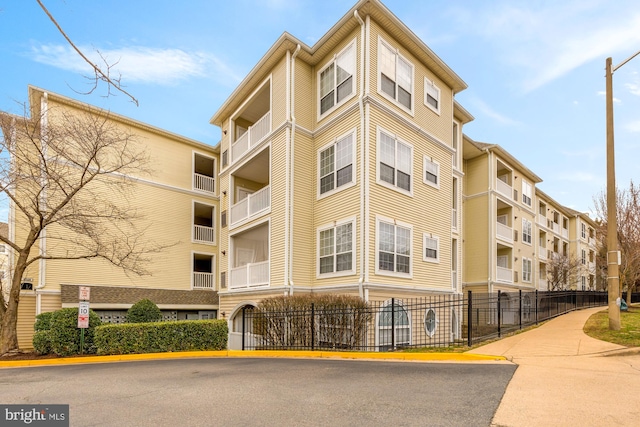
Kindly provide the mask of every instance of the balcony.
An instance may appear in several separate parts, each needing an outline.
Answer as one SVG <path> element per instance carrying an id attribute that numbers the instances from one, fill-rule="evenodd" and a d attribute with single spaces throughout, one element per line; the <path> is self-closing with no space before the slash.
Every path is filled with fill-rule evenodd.
<path id="1" fill-rule="evenodd" d="M 198 272 L 193 272 L 193 289 L 214 289 L 214 273 Z"/>
<path id="2" fill-rule="evenodd" d="M 538 214 L 537 220 L 538 224 L 543 226 L 546 227 L 547 227 L 547 220 L 546 216 L 542 214 Z"/>
<path id="3" fill-rule="evenodd" d="M 496 222 L 496 236 L 499 238 L 508 242 L 513 242 L 513 231 L 512 227 L 509 226 L 501 223 L 500 222 Z"/>
<path id="4" fill-rule="evenodd" d="M 270 264 L 269 260 L 255 263 L 249 263 L 245 265 L 231 269 L 230 276 L 230 289 L 242 289 L 267 286 L 269 285 L 270 269 Z"/>
<path id="5" fill-rule="evenodd" d="M 271 204 L 270 195 L 270 186 L 267 186 L 252 194 L 248 195 L 237 203 L 231 206 L 230 211 L 230 223 L 233 225 L 247 219 L 257 216 L 262 212 L 270 208 Z"/>
<path id="6" fill-rule="evenodd" d="M 207 176 L 196 173 L 194 173 L 193 179 L 194 179 L 193 183 L 193 187 L 196 189 L 211 193 L 215 193 L 215 178 Z"/>
<path id="7" fill-rule="evenodd" d="M 538 258 L 543 261 L 546 260 L 547 260 L 547 249 L 544 247 L 540 246 L 538 252 Z"/>
<path id="8" fill-rule="evenodd" d="M 569 233 L 568 229 L 564 228 L 562 230 L 562 237 L 566 238 L 567 240 L 569 237 Z"/>
<path id="9" fill-rule="evenodd" d="M 512 197 L 513 191 L 511 186 L 507 183 L 500 179 L 496 179 L 496 190 L 501 194 L 509 198 L 510 200 Z"/>
<path id="10" fill-rule="evenodd" d="M 548 289 L 548 284 L 547 279 L 539 279 L 538 284 L 538 290 L 543 291 L 547 291 Z"/>
<path id="11" fill-rule="evenodd" d="M 211 244 L 215 242 L 215 230 L 213 227 L 197 225 L 194 225 L 193 232 L 193 238 L 195 242 L 207 243 Z"/>
<path id="12" fill-rule="evenodd" d="M 507 283 L 512 283 L 513 281 L 513 273 L 512 269 L 498 266 L 496 268 L 496 277 L 497 281 Z"/>
<path id="13" fill-rule="evenodd" d="M 231 150 L 231 161 L 234 162 L 237 160 L 263 140 L 271 131 L 271 113 L 268 112 L 263 116 L 253 125 L 248 128 L 246 132 L 239 137 L 232 145 Z"/>

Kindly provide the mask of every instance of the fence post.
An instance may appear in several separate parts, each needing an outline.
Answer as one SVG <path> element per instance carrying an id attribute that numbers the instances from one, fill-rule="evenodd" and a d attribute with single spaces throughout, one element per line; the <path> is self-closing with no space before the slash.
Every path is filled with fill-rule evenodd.
<path id="1" fill-rule="evenodd" d="M 498 295 L 497 308 L 498 314 L 497 313 L 498 332 L 498 337 L 501 337 L 501 292 L 502 291 L 498 290 Z"/>
<path id="2" fill-rule="evenodd" d="M 391 346 L 393 352 L 396 349 L 395 342 L 395 298 L 392 298 L 391 305 Z"/>
<path id="3" fill-rule="evenodd" d="M 315 316 L 314 303 L 311 303 L 311 349 L 313 352 L 315 345 L 314 347 L 315 341 Z"/>
<path id="4" fill-rule="evenodd" d="M 242 343 L 241 348 L 243 352 L 245 349 L 245 331 L 246 311 L 246 306 L 243 306 L 242 311 Z"/>
<path id="5" fill-rule="evenodd" d="M 519 329 L 522 329 L 522 290 L 519 290 Z"/>
<path id="6" fill-rule="evenodd" d="M 467 318 L 467 322 L 468 346 L 470 347 L 472 344 L 472 312 L 473 314 L 472 307 L 472 292 L 470 289 L 468 292 L 468 301 Z"/>
<path id="7" fill-rule="evenodd" d="M 535 293 L 535 323 L 537 326 L 538 322 L 538 309 L 539 311 L 538 304 L 538 291 L 536 288 Z"/>

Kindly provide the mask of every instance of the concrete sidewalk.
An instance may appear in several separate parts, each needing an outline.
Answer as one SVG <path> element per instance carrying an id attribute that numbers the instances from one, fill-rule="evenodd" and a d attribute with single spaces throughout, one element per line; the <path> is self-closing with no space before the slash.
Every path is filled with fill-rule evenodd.
<path id="1" fill-rule="evenodd" d="M 500 405 L 494 417 L 492 426 L 640 426 L 640 406 L 637 401 L 640 390 L 640 351 L 629 350 L 622 346 L 594 339 L 584 334 L 583 327 L 589 316 L 604 309 L 599 307 L 572 312 L 554 319 L 535 329 L 497 341 L 475 349 L 467 353 L 501 355 L 519 365 L 506 390 Z"/>

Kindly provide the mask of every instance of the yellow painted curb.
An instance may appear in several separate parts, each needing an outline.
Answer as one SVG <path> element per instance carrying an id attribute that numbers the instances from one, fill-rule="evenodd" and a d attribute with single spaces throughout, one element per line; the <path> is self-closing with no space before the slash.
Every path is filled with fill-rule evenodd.
<path id="1" fill-rule="evenodd" d="M 506 357 L 500 356 L 460 353 L 398 353 L 352 352 L 304 351 L 250 351 L 225 350 L 221 351 L 201 351 L 157 353 L 97 356 L 28 360 L 6 361 L 0 361 L 0 368 L 40 366 L 79 364 L 106 363 L 147 360 L 194 358 L 218 358 L 222 357 L 237 358 L 291 358 L 354 359 L 381 360 L 469 362 L 490 361 L 506 361 Z"/>

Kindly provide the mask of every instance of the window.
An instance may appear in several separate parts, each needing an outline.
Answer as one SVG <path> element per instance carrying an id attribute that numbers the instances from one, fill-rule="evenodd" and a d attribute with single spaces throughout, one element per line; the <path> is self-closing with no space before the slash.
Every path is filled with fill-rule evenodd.
<path id="1" fill-rule="evenodd" d="M 522 220 L 522 241 L 525 243 L 531 244 L 532 240 L 532 222 L 524 218 Z"/>
<path id="2" fill-rule="evenodd" d="M 224 150 L 222 154 L 222 167 L 226 167 L 228 164 L 228 150 Z"/>
<path id="3" fill-rule="evenodd" d="M 525 258 L 523 258 L 522 263 L 522 278 L 523 282 L 531 282 L 532 263 L 531 259 Z"/>
<path id="4" fill-rule="evenodd" d="M 438 262 L 439 260 L 438 256 L 439 248 L 439 237 L 427 234 L 424 234 L 423 238 L 424 244 L 424 255 L 423 260 L 430 262 Z"/>
<path id="5" fill-rule="evenodd" d="M 438 321 L 436 313 L 434 309 L 428 308 L 425 314 L 424 321 L 424 325 L 425 331 L 429 337 L 433 337 L 436 330 Z"/>
<path id="6" fill-rule="evenodd" d="M 434 82 L 429 80 L 425 77 L 425 97 L 424 101 L 425 105 L 431 109 L 438 114 L 440 114 L 440 89 L 436 86 Z"/>
<path id="7" fill-rule="evenodd" d="M 378 159 L 379 175 L 379 181 L 386 183 L 398 189 L 410 192 L 412 188 L 411 182 L 412 180 L 412 147 L 389 135 L 381 131 L 379 133 Z"/>
<path id="8" fill-rule="evenodd" d="M 586 239 L 586 224 L 582 223 L 581 224 L 581 237 L 582 239 Z"/>
<path id="9" fill-rule="evenodd" d="M 380 40 L 379 49 L 379 64 L 380 68 L 379 79 L 379 90 L 397 103 L 409 110 L 413 110 L 412 96 L 413 92 L 413 74 L 414 70 L 413 65 L 400 55 L 398 51 L 392 48 L 384 41 Z"/>
<path id="10" fill-rule="evenodd" d="M 409 275 L 411 272 L 411 248 L 412 232 L 411 228 L 384 221 L 378 220 L 377 235 L 378 240 L 377 249 L 377 272 L 399 273 L 403 275 Z"/>
<path id="11" fill-rule="evenodd" d="M 392 301 L 385 304 L 378 315 L 378 346 L 381 351 L 392 350 L 397 346 L 410 345 L 411 329 L 410 319 L 406 309 L 399 303 L 395 303 Z M 392 328 L 395 329 L 392 340 Z"/>
<path id="12" fill-rule="evenodd" d="M 318 252 L 319 256 L 318 265 L 318 274 L 342 273 L 353 273 L 354 269 L 353 237 L 354 229 L 354 220 L 349 220 L 351 221 L 322 229 L 318 230 Z"/>
<path id="13" fill-rule="evenodd" d="M 527 205 L 530 206 L 532 205 L 532 188 L 531 184 L 526 181 L 522 180 L 522 202 Z"/>
<path id="14" fill-rule="evenodd" d="M 319 72 L 320 96 L 320 114 L 322 115 L 329 111 L 355 93 L 354 75 L 356 66 L 355 59 L 355 40 L 336 56 L 333 61 L 326 66 Z"/>
<path id="15" fill-rule="evenodd" d="M 353 160 L 355 156 L 354 151 L 355 147 L 354 140 L 354 134 L 351 133 L 338 139 L 333 143 L 319 151 L 318 157 L 319 182 L 319 195 L 329 193 L 345 185 L 354 183 Z"/>
<path id="16" fill-rule="evenodd" d="M 583 248 L 583 250 L 581 250 L 581 263 L 584 265 L 586 265 L 586 252 Z"/>
<path id="17" fill-rule="evenodd" d="M 424 183 L 431 185 L 435 187 L 439 187 L 439 164 L 432 159 L 425 156 L 424 159 Z"/>

